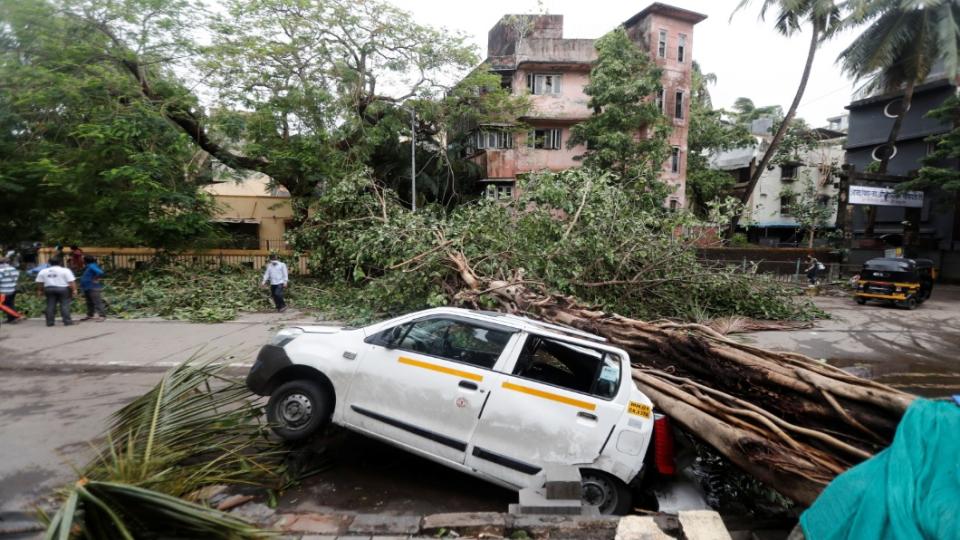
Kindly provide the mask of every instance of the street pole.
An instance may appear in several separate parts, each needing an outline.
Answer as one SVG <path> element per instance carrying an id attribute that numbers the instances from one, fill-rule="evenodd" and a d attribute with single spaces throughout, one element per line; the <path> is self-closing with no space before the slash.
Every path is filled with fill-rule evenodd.
<path id="1" fill-rule="evenodd" d="M 416 144 L 416 118 L 414 109 L 410 109 L 411 117 L 411 173 L 412 207 L 412 212 L 416 212 L 416 158 L 415 154 Z"/>

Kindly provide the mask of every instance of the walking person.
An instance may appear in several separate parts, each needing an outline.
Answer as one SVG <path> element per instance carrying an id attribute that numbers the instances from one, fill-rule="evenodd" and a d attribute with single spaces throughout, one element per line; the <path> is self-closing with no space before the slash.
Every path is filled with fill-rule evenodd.
<path id="1" fill-rule="evenodd" d="M 819 272 L 824 266 L 811 254 L 807 254 L 807 263 L 806 274 L 810 286 L 814 286 L 817 285 Z"/>
<path id="2" fill-rule="evenodd" d="M 288 284 L 288 272 L 287 265 L 278 259 L 277 254 L 271 254 L 262 279 L 261 287 L 265 287 L 269 283 L 271 292 L 271 296 L 278 312 L 283 312 L 287 310 L 284 298 L 284 290 Z"/>
<path id="3" fill-rule="evenodd" d="M 76 278 L 71 270 L 62 266 L 62 261 L 58 258 L 52 258 L 49 262 L 50 266 L 39 272 L 36 279 L 38 286 L 38 295 L 46 295 L 46 307 L 45 314 L 47 327 L 52 327 L 55 323 L 55 313 L 58 303 L 64 326 L 73 325 L 70 314 L 70 309 L 73 295 L 77 294 Z"/>
<path id="4" fill-rule="evenodd" d="M 83 293 L 86 304 L 86 315 L 81 321 L 93 319 L 96 314 L 96 322 L 103 322 L 106 318 L 104 302 L 102 296 L 102 284 L 100 280 L 105 273 L 97 263 L 97 259 L 92 256 L 84 256 L 84 269 L 80 279 L 80 287 Z"/>
<path id="5" fill-rule="evenodd" d="M 4 310 L 6 317 L 6 323 L 14 323 L 20 319 L 11 312 L 15 312 L 15 304 L 16 290 L 19 274 L 19 270 L 10 264 L 10 257 L 4 256 L 0 261 L 0 296 L 3 296 L 3 305 L 10 311 Z"/>

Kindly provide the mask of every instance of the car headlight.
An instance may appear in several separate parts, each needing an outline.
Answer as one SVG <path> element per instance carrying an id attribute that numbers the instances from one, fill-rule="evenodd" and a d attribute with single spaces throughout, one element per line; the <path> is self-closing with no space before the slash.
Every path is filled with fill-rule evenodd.
<path id="1" fill-rule="evenodd" d="M 896 287 L 895 290 L 895 292 L 903 292 L 903 288 L 901 287 Z"/>
<path id="2" fill-rule="evenodd" d="M 302 329 L 294 327 L 282 329 L 273 336 L 267 344 L 272 345 L 279 347 L 282 347 L 297 337 L 304 333 Z"/>

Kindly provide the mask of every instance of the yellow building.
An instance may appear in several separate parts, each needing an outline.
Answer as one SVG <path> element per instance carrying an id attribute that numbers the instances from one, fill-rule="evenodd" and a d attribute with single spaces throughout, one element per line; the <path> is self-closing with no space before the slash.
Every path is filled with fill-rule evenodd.
<path id="1" fill-rule="evenodd" d="M 222 225 L 229 237 L 221 247 L 228 248 L 274 250 L 287 249 L 283 237 L 293 214 L 289 194 L 286 189 L 279 187 L 271 188 L 269 176 L 251 172 L 239 175 L 219 164 L 213 164 L 214 179 L 220 180 L 203 189 L 213 196 L 218 206 L 217 214 L 214 221 Z"/>

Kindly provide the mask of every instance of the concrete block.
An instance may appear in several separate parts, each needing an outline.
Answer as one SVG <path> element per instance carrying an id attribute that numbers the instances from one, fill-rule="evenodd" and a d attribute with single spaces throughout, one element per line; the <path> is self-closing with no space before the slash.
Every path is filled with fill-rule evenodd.
<path id="1" fill-rule="evenodd" d="M 424 516 L 420 531 L 424 534 L 433 536 L 443 531 L 454 531 L 461 536 L 478 536 L 483 535 L 504 536 L 506 527 L 506 517 L 503 513 L 491 512 L 467 512 L 463 513 L 446 513 Z"/>
<path id="2" fill-rule="evenodd" d="M 581 477 L 579 468 L 573 466 L 557 464 L 548 464 L 544 466 L 543 472 L 545 477 L 544 487 L 546 499 L 551 500 L 579 500 L 581 497 Z"/>
<path id="3" fill-rule="evenodd" d="M 615 540 L 673 540 L 656 523 L 653 517 L 645 516 L 626 516 L 620 519 L 616 529 Z"/>
<path id="4" fill-rule="evenodd" d="M 273 527 L 282 532 L 288 532 L 309 533 L 325 535 L 335 535 L 346 532 L 352 518 L 352 516 L 346 515 L 330 515 L 311 513 L 305 514 L 287 514 L 281 515 L 279 520 L 275 523 Z"/>
<path id="5" fill-rule="evenodd" d="M 612 516 L 593 517 L 579 516 L 545 515 L 519 515 L 514 517 L 513 522 L 508 531 L 511 535 L 519 531 L 524 531 L 528 536 L 536 538 L 575 538 L 579 540 L 608 540 L 614 536 L 618 524 L 619 518 Z"/>
<path id="6" fill-rule="evenodd" d="M 263 525 L 275 520 L 277 515 L 275 510 L 262 503 L 248 502 L 246 504 L 236 507 L 229 511 L 230 514 L 255 524 Z"/>
<path id="7" fill-rule="evenodd" d="M 420 529 L 422 517 L 418 515 L 398 515 L 376 514 L 357 514 L 347 530 L 352 534 L 387 535 L 394 535 L 398 534 L 407 535 L 416 534 Z"/>
<path id="8" fill-rule="evenodd" d="M 693 510 L 689 511 L 681 511 L 678 517 L 681 529 L 685 537 L 689 540 L 732 540 L 720 516 L 717 512 L 710 510 Z"/>
<path id="9" fill-rule="evenodd" d="M 509 506 L 510 513 L 517 514 L 578 515 L 582 512 L 582 504 L 579 498 L 574 500 L 565 499 L 549 500 L 545 497 L 543 493 L 534 489 L 529 488 L 520 490 L 518 500 L 518 504 Z"/>

